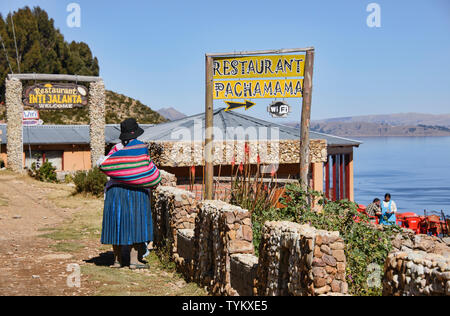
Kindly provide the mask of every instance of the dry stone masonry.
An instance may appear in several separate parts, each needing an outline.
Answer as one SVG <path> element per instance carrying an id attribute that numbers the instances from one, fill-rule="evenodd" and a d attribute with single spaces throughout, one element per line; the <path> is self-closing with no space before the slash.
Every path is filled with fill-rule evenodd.
<path id="1" fill-rule="evenodd" d="M 393 250 L 388 256 L 385 262 L 383 284 L 383 295 L 410 296 L 450 295 L 450 248 L 448 238 L 442 239 L 434 236 L 422 235 L 417 235 L 411 230 L 404 229 L 392 240 Z"/>
<path id="2" fill-rule="evenodd" d="M 202 285 L 207 287 L 210 292 L 215 295 L 237 295 L 236 291 L 231 287 L 230 280 L 230 265 L 231 255 L 236 254 L 251 254 L 254 252 L 253 243 L 253 233 L 250 212 L 239 207 L 231 205 L 221 201 L 216 200 L 212 201 L 203 201 L 198 204 L 198 214 L 196 218 L 194 241 L 194 265 L 196 270 L 194 279 Z"/>
<path id="3" fill-rule="evenodd" d="M 263 228 L 258 258 L 254 254 L 251 212 L 221 201 L 197 201 L 192 193 L 176 188 L 176 177 L 166 172 L 162 172 L 163 184 L 152 191 L 152 209 L 154 216 L 154 241 L 156 248 L 169 246 L 178 270 L 183 274 L 188 281 L 194 281 L 205 287 L 213 295 L 269 296 L 276 295 L 297 295 L 301 296 L 322 295 L 334 296 L 347 295 L 345 244 L 338 232 L 318 230 L 308 225 L 302 225 L 290 222 L 266 222 Z M 384 295 L 450 295 L 450 253 L 449 240 L 425 235 L 415 235 L 411 230 L 404 230 L 392 239 L 393 249 L 386 261 L 382 282 Z"/>
<path id="4" fill-rule="evenodd" d="M 203 151 L 203 142 L 187 142 L 179 141 L 175 142 L 169 141 L 161 141 L 157 142 L 149 142 L 149 148 L 156 163 L 169 167 L 186 167 L 203 165 L 204 154 Z M 293 140 L 268 141 L 264 140 L 258 141 L 248 141 L 247 144 L 249 148 L 249 162 L 253 164 L 257 164 L 257 157 L 259 154 L 262 164 L 270 164 L 277 163 L 282 164 L 299 163 L 299 151 L 300 142 Z M 245 145 L 245 141 L 214 141 L 213 162 L 216 165 L 229 165 L 234 157 L 237 162 L 244 161 Z M 325 140 L 310 140 L 310 163 L 326 162 L 327 158 L 327 144 Z"/>
<path id="5" fill-rule="evenodd" d="M 96 161 L 102 156 L 104 155 L 105 147 L 105 88 L 103 80 L 99 80 L 90 83 L 89 90 L 89 106 L 90 128 L 91 161 L 93 166 L 95 166 Z"/>
<path id="6" fill-rule="evenodd" d="M 422 234 L 418 235 L 415 234 L 414 231 L 407 229 L 402 229 L 401 233 L 397 234 L 392 241 L 393 251 L 404 251 L 408 252 L 412 250 L 420 251 L 424 251 L 430 253 L 445 255 L 450 255 L 450 246 L 447 239 L 442 239 L 435 236 L 430 236 Z"/>
<path id="7" fill-rule="evenodd" d="M 169 173 L 163 170 L 160 170 L 161 179 L 160 184 L 160 185 L 165 186 L 169 186 L 176 187 L 177 185 L 177 179 L 175 176 L 175 175 Z"/>
<path id="8" fill-rule="evenodd" d="M 166 246 L 170 248 L 171 253 L 177 253 L 177 234 L 178 230 L 187 229 L 193 230 L 197 213 L 197 208 L 195 199 L 193 193 L 175 187 L 165 186 L 158 186 L 153 192 L 154 205 L 152 209 L 154 222 L 154 245 L 157 247 L 162 247 Z"/>
<path id="9" fill-rule="evenodd" d="M 235 290 L 237 295 L 242 296 L 252 296 L 257 295 L 256 283 L 257 275 L 258 263 L 258 259 L 255 255 L 249 254 L 231 254 L 230 269 L 230 281 L 231 287 Z"/>
<path id="10" fill-rule="evenodd" d="M 16 172 L 23 172 L 23 140 L 22 119 L 23 115 L 22 94 L 22 84 L 20 80 L 16 78 L 12 78 L 10 79 L 6 79 L 6 92 L 5 94 L 6 100 L 7 130 L 7 144 L 8 159 L 7 163 L 9 168 Z"/>
<path id="11" fill-rule="evenodd" d="M 347 284 L 345 280 L 346 259 L 344 253 L 344 244 L 338 233 L 317 230 L 307 225 L 301 225 L 289 222 L 267 222 L 264 227 L 259 258 L 254 255 L 253 234 L 251 212 L 218 200 L 197 201 L 190 192 L 174 187 L 160 185 L 152 192 L 152 207 L 154 222 L 154 245 L 160 248 L 168 246 L 178 269 L 188 281 L 194 281 L 205 287 L 212 295 L 342 295 L 347 293 Z M 167 173 L 163 173 L 163 181 L 176 183 L 176 179 Z"/>
<path id="12" fill-rule="evenodd" d="M 408 296 L 421 296 L 440 295 L 438 296 L 450 295 L 450 257 L 442 255 L 410 250 L 412 251 L 403 251 L 390 253 L 385 263 L 383 286 L 383 295 Z"/>
<path id="13" fill-rule="evenodd" d="M 344 252 L 345 245 L 338 232 L 329 232 L 316 229 L 308 225 L 302 225 L 284 221 L 282 222 L 268 222 L 264 225 L 260 247 L 260 252 L 258 272 L 258 294 L 267 296 L 292 295 L 304 296 L 309 295 L 342 295 L 348 293 L 348 286 L 345 280 L 346 260 Z"/>

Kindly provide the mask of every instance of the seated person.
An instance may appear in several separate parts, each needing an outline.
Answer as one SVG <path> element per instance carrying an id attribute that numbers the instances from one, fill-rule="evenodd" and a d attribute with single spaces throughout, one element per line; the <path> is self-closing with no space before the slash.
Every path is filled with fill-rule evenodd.
<path id="1" fill-rule="evenodd" d="M 381 215 L 381 203 L 380 199 L 376 198 L 375 198 L 372 203 L 371 203 L 367 206 L 366 211 L 367 215 L 371 217 L 378 217 L 378 219 Z"/>

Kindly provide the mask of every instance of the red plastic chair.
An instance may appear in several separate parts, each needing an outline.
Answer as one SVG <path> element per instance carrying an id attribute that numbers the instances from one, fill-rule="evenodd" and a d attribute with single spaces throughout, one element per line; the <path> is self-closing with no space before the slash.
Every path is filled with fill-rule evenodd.
<path id="1" fill-rule="evenodd" d="M 405 218 L 405 224 L 407 227 L 405 228 L 408 228 L 412 230 L 417 234 L 421 233 L 420 232 L 420 228 L 421 218 L 418 216 L 408 216 L 406 217 Z"/>

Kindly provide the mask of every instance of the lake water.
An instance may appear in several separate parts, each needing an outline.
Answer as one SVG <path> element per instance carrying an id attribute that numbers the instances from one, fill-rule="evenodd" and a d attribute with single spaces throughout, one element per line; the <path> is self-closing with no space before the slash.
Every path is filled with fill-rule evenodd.
<path id="1" fill-rule="evenodd" d="M 450 215 L 450 137 L 376 137 L 368 138 L 355 138 L 362 141 L 362 145 L 354 150 L 355 186 L 355 199 L 358 203 L 367 205 L 376 197 L 382 199 L 385 193 L 389 192 L 401 212 L 412 211 L 422 215 L 424 209 L 437 211 L 444 210 L 445 214 Z"/>

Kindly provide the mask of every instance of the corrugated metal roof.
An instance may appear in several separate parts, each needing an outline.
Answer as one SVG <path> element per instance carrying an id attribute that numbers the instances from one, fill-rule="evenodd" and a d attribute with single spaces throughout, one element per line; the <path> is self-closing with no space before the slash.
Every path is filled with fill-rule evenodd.
<path id="1" fill-rule="evenodd" d="M 218 129 L 223 132 L 222 139 L 227 140 L 237 139 L 238 140 L 243 139 L 253 140 L 262 139 L 295 140 L 300 138 L 300 129 L 274 123 L 255 118 L 231 111 L 226 111 L 222 108 L 213 112 L 214 135 L 217 140 Z M 192 140 L 199 141 L 204 138 L 204 126 L 205 114 L 202 113 L 173 121 L 152 126 L 146 129 L 144 134 L 139 138 L 143 141 L 162 141 L 185 140 Z M 335 146 L 359 146 L 361 142 L 345 138 L 311 131 L 310 136 L 311 139 L 325 139 L 328 145 Z M 236 136 L 236 128 L 241 128 L 245 132 Z M 275 134 L 271 135 L 272 131 Z"/>
<path id="2" fill-rule="evenodd" d="M 30 144 L 34 145 L 41 144 L 39 145 L 52 144 L 90 144 L 89 125 L 39 125 L 37 126 L 23 126 L 23 143 L 27 145 Z M 109 124 L 105 126 L 105 139 L 106 143 L 115 143 L 119 142 L 120 129 L 120 125 L 116 124 Z M 1 136 L 1 144 L 7 144 L 7 129 L 6 124 L 0 124 Z M 150 124 L 141 124 L 140 126 L 144 129 L 154 125 Z"/>
<path id="3" fill-rule="evenodd" d="M 300 138 L 300 130 L 297 128 L 290 127 L 266 121 L 231 111 L 226 111 L 222 108 L 214 111 L 213 116 L 215 131 L 215 139 L 219 139 L 219 129 L 222 133 L 223 140 L 246 140 L 268 139 L 275 140 L 295 140 Z M 201 141 L 204 137 L 204 124 L 205 114 L 201 113 L 196 115 L 165 123 L 157 124 L 142 124 L 140 125 L 145 131 L 143 135 L 138 138 L 143 141 L 172 141 L 181 140 L 192 141 Z M 39 126 L 26 126 L 23 130 L 23 134 L 24 144 L 87 144 L 90 142 L 89 129 L 89 125 L 41 125 Z M 310 131 L 310 139 L 325 139 L 328 145 L 335 146 L 359 146 L 361 142 L 341 137 Z M 105 126 L 105 141 L 109 144 L 119 142 L 120 128 L 120 124 L 109 124 Z M 2 132 L 1 138 L 2 144 L 6 144 L 6 124 L 1 124 L 0 128 Z M 240 128 L 244 133 L 236 135 L 236 128 Z"/>

